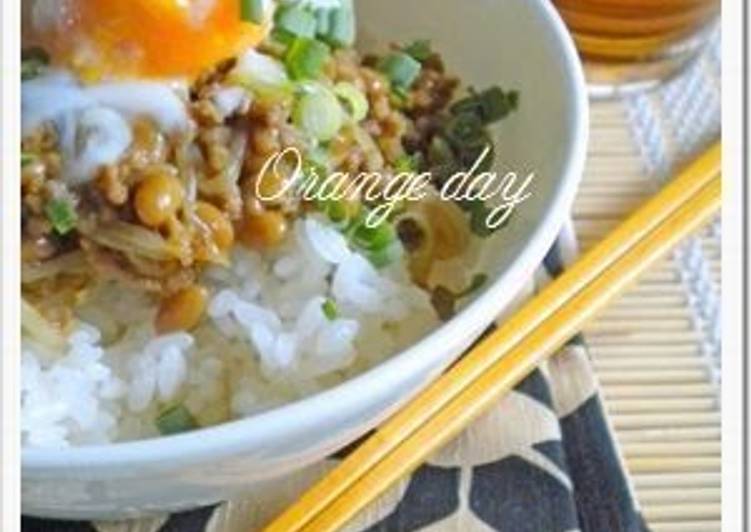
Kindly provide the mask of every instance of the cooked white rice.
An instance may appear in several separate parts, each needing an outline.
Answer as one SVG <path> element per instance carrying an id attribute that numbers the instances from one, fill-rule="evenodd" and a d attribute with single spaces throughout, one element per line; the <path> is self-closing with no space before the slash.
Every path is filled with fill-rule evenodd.
<path id="1" fill-rule="evenodd" d="M 296 221 L 292 237 L 270 256 L 237 248 L 228 267 L 208 270 L 205 281 L 214 294 L 205 320 L 192 334 L 178 333 L 155 337 L 152 327 L 154 308 L 144 296 L 109 285 L 97 291 L 89 305 L 80 311 L 81 323 L 70 337 L 64 354 L 25 341 L 22 362 L 22 443 L 32 447 L 64 447 L 156 436 L 155 418 L 164 407 L 182 402 L 203 425 L 246 416 L 334 385 L 409 345 L 438 323 L 426 294 L 411 283 L 401 260 L 380 271 L 349 248 L 343 236 L 316 216 Z M 335 302 L 338 313 L 333 321 L 324 315 L 323 304 L 328 298 Z"/>

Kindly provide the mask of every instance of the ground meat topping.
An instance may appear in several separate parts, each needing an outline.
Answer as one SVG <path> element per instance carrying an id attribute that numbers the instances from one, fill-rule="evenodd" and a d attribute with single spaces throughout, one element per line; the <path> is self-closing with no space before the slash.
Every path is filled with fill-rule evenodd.
<path id="1" fill-rule="evenodd" d="M 187 105 L 193 120 L 193 128 L 178 136 L 162 132 L 154 121 L 146 117 L 135 117 L 131 122 L 132 143 L 120 162 L 101 167 L 92 182 L 70 189 L 59 179 L 62 162 L 56 129 L 45 125 L 23 140 L 23 150 L 33 155 L 22 170 L 22 214 L 23 260 L 31 264 L 49 260 L 71 250 L 80 250 L 93 271 L 107 278 L 115 278 L 153 293 L 172 294 L 193 283 L 206 263 L 225 260 L 222 255 L 236 235 L 240 242 L 267 246 L 282 239 L 290 220 L 311 207 L 291 196 L 273 202 L 261 201 L 255 192 L 259 174 L 269 157 L 290 146 L 308 154 L 313 145 L 307 135 L 292 123 L 294 97 L 291 93 L 270 97 L 249 94 L 230 110 L 217 103 L 229 86 L 228 78 L 236 62 L 230 59 L 200 76 L 190 89 Z M 409 93 L 395 94 L 388 79 L 378 70 L 376 57 L 361 58 L 354 50 L 336 50 L 324 70 L 330 84 L 347 82 L 365 94 L 369 113 L 360 124 L 347 124 L 326 146 L 329 170 L 355 175 L 361 172 L 378 172 L 388 178 L 407 153 L 425 152 L 458 83 L 456 79 L 446 74 L 441 60 L 436 54 L 424 61 L 422 70 Z M 134 205 L 137 191 L 148 177 L 158 173 L 175 177 L 183 188 L 178 210 L 164 219 L 153 214 L 145 224 Z M 161 259 L 107 246 L 108 239 L 95 238 L 98 227 L 110 227 L 114 224 L 154 233 L 154 242 L 163 241 L 170 251 Z M 48 221 L 46 207 L 52 198 L 68 198 L 81 222 L 79 228 L 63 238 Z M 399 236 L 408 250 L 419 246 L 422 238 L 419 228 L 406 222 L 398 225 Z M 199 214 L 210 213 L 225 235 L 219 247 L 211 240 L 217 237 Z M 291 170 L 275 177 L 277 187 L 293 177 Z"/>

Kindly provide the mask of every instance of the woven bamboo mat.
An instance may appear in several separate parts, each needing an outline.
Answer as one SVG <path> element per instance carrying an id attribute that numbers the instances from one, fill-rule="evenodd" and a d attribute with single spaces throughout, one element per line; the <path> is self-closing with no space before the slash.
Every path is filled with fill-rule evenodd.
<path id="1" fill-rule="evenodd" d="M 602 385 L 605 401 L 647 522 L 655 532 L 720 531 L 721 451 L 719 392 L 709 364 L 702 350 L 705 334 L 696 323 L 682 266 L 676 257 L 672 257 L 653 269 L 585 331 L 596 372 Z M 589 247 L 654 191 L 655 183 L 645 172 L 637 149 L 630 135 L 625 106 L 619 102 L 593 104 L 589 158 L 582 186 L 574 207 L 574 221 L 583 249 Z M 720 287 L 719 221 L 698 233 L 696 240 L 709 264 L 709 273 L 716 286 Z"/>

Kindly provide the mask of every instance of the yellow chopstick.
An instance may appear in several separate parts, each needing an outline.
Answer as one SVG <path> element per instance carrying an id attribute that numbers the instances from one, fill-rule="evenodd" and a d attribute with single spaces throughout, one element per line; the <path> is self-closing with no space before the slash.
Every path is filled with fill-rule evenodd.
<path id="1" fill-rule="evenodd" d="M 565 301 L 603 271 L 616 258 L 656 226 L 719 172 L 721 157 L 721 146 L 718 141 L 687 167 L 655 197 L 649 201 L 616 229 L 600 244 L 591 250 L 539 296 L 501 326 L 492 337 L 498 352 L 508 350 L 555 311 Z M 423 401 L 414 401 L 397 413 L 359 448 L 359 461 L 346 461 L 327 478 L 336 478 L 338 482 L 328 482 L 325 490 L 313 488 L 304 495 L 297 504 L 284 513 L 268 530 L 294 530 L 338 496 L 380 459 L 407 434 L 411 432 L 441 408 L 454 395 L 484 371 L 492 361 L 470 353 L 464 359 L 465 363 L 454 368 L 451 381 L 436 382 L 421 394 Z"/>
<path id="2" fill-rule="evenodd" d="M 442 414 L 449 403 L 462 394 L 507 352 L 601 274 L 629 249 L 678 210 L 719 171 L 720 147 L 718 142 L 687 168 L 670 184 L 652 200 L 648 202 L 601 243 L 568 270 L 450 371 L 389 420 L 354 453 L 269 526 L 267 530 L 291 531 L 304 529 L 308 523 L 311 530 L 329 530 L 319 526 L 331 522 L 331 515 L 336 515 L 339 523 L 354 513 L 361 505 L 352 505 L 352 497 L 363 492 L 361 477 L 370 478 L 377 465 L 398 447 L 404 449 L 410 435 L 422 427 L 434 415 Z M 540 359 L 522 358 L 527 364 L 515 364 L 506 369 L 513 382 L 520 380 Z M 346 498 L 351 509 L 332 513 L 330 509 L 339 507 Z M 551 321 L 542 327 L 550 337 Z M 416 461 L 402 459 L 402 464 L 416 464 Z M 405 467 L 395 478 L 409 470 Z M 508 355 L 502 359 L 517 360 Z"/>
<path id="3" fill-rule="evenodd" d="M 509 352 L 426 423 L 404 440 L 338 498 L 299 530 L 322 532 L 336 530 L 400 478 L 417 468 L 425 459 L 455 436 L 485 410 L 516 385 L 549 355 L 553 353 L 610 301 L 684 236 L 698 227 L 720 208 L 720 178 L 717 177 L 700 196 L 671 218 L 650 237 L 616 262 L 610 270 L 579 294 L 550 320 L 537 329 L 516 348 Z M 493 350 L 493 344 L 485 344 L 484 350 Z"/>

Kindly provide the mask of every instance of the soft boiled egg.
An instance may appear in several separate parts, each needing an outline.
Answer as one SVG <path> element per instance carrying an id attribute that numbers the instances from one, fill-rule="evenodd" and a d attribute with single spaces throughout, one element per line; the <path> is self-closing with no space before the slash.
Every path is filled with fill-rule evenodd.
<path id="1" fill-rule="evenodd" d="M 238 54 L 256 45 L 264 38 L 269 24 L 256 24 L 242 20 L 240 0 L 24 0 L 24 46 L 42 46 L 50 55 L 54 64 L 75 70 L 83 79 L 97 80 L 105 78 L 144 77 L 156 78 L 179 77 L 192 77 L 221 60 Z"/>

